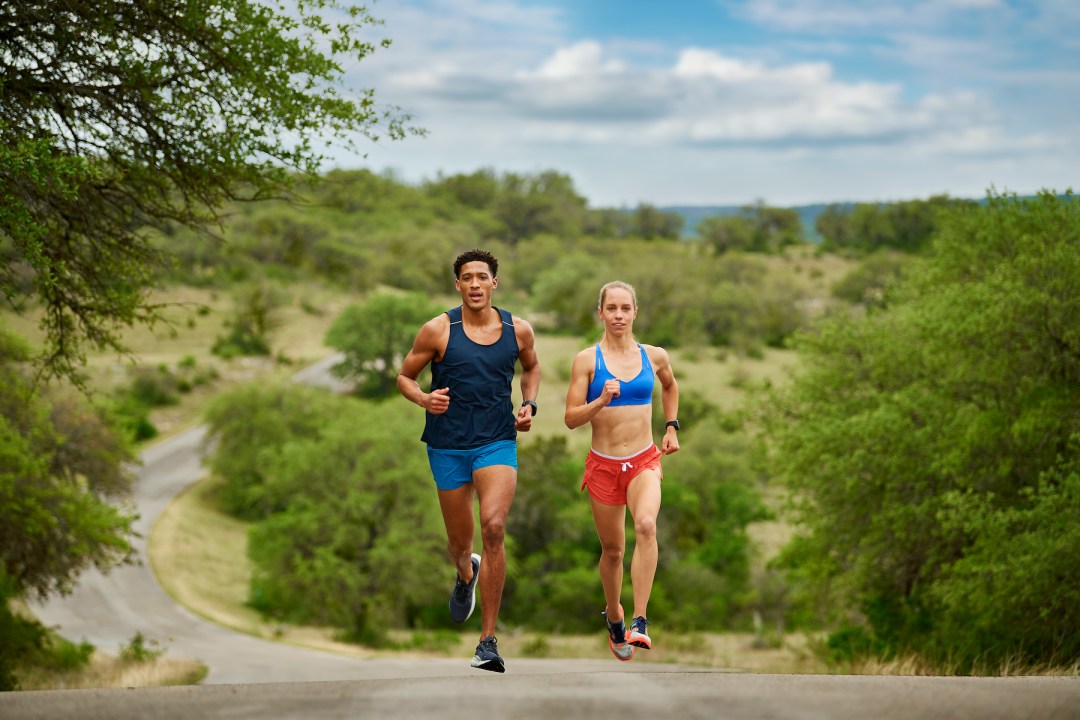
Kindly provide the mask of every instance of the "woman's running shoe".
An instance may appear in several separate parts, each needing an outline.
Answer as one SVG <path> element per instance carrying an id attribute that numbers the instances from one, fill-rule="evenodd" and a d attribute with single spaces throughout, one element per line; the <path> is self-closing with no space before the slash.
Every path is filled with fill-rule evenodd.
<path id="1" fill-rule="evenodd" d="M 634 647 L 627 642 L 625 622 L 625 618 L 620 604 L 620 619 L 614 622 L 607 618 L 607 610 L 603 612 L 606 620 L 609 636 L 609 645 L 611 650 L 615 657 L 621 661 L 627 661 L 633 658 Z"/>
<path id="2" fill-rule="evenodd" d="M 647 632 L 647 626 L 651 623 L 643 616 L 638 616 L 633 619 L 627 641 L 630 645 L 641 648 L 647 649 L 651 649 L 651 639 Z"/>

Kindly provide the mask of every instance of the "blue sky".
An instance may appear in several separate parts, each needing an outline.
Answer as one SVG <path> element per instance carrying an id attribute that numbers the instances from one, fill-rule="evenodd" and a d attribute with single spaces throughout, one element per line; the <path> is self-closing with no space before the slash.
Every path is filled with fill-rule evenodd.
<path id="1" fill-rule="evenodd" d="M 1008 0 L 665 0 L 380 0 L 369 6 L 393 44 L 349 69 L 348 84 L 358 88 L 375 87 L 377 99 L 409 111 L 428 137 L 361 145 L 367 157 L 338 153 L 328 166 L 390 170 L 409 183 L 489 166 L 496 171 L 535 172 L 552 169 L 568 174 L 592 206 L 655 204 L 731 205 L 761 200 L 777 206 L 839 201 L 892 201 L 944 193 L 959 197 L 982 197 L 988 188 L 1024 194 L 1047 188 L 1059 191 L 1080 186 L 1080 3 L 1070 0 L 1019 2 Z"/>

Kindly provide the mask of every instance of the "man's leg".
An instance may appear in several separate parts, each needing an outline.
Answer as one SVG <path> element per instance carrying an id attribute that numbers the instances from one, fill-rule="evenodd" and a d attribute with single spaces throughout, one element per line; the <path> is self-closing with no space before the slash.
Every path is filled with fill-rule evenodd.
<path id="1" fill-rule="evenodd" d="M 449 557 L 456 568 L 459 577 L 467 583 L 472 581 L 473 569 L 471 558 L 473 547 L 475 529 L 473 509 L 474 490 L 472 484 L 466 484 L 453 490 L 438 490 L 439 499 L 447 535 Z"/>
<path id="2" fill-rule="evenodd" d="M 481 612 L 481 639 L 494 635 L 505 581 L 506 565 L 504 542 L 506 519 L 516 490 L 517 472 L 515 468 L 507 465 L 493 465 L 473 471 L 473 485 L 479 498 L 479 514 L 483 549 L 479 581 Z"/>

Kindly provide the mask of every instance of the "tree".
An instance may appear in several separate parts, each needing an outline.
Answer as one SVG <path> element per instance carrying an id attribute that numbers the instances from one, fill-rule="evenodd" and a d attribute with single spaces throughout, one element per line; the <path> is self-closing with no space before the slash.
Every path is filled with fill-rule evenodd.
<path id="1" fill-rule="evenodd" d="M 382 132 L 399 139 L 412 130 L 396 108 L 379 109 L 371 89 L 355 94 L 341 84 L 345 66 L 376 50 L 364 31 L 378 23 L 365 9 L 329 0 L 297 0 L 289 11 L 252 0 L 165 0 L 149 4 L 123 0 L 20 1 L 0 5 L 0 248 L 15 261 L 0 266 L 0 285 L 7 300 L 19 309 L 32 297 L 42 302 L 47 340 L 41 359 L 47 372 L 74 377 L 87 345 L 123 351 L 120 327 L 161 319 L 146 295 L 153 268 L 169 258 L 149 240 L 150 229 L 167 231 L 175 225 L 198 227 L 218 219 L 221 202 L 258 200 L 283 194 L 297 172 L 312 173 L 322 164 L 324 144 L 335 142 L 355 151 L 355 134 L 376 140 Z"/>
<path id="2" fill-rule="evenodd" d="M 649 203 L 639 203 L 632 216 L 633 220 L 631 232 L 642 239 L 649 240 L 659 239 L 668 240 L 678 240 L 684 223 L 684 218 L 679 213 L 671 211 L 664 211 Z"/>
<path id="3" fill-rule="evenodd" d="M 377 294 L 361 304 L 351 305 L 344 309 L 328 330 L 325 343 L 344 353 L 344 360 L 333 369 L 340 377 L 356 377 L 359 381 L 358 394 L 373 398 L 384 398 L 396 392 L 396 379 L 401 360 L 408 351 L 419 326 L 436 316 L 440 311 L 423 297 Z"/>
<path id="4" fill-rule="evenodd" d="M 824 248 L 832 250 L 852 246 L 851 208 L 834 203 L 827 206 L 818 216 L 815 221 L 815 230 L 822 236 Z"/>
<path id="5" fill-rule="evenodd" d="M 772 470 L 789 485 L 804 534 L 788 553 L 793 570 L 817 596 L 834 599 L 847 623 L 865 621 L 884 653 L 912 651 L 964 671 L 1010 662 L 1071 664 L 1080 659 L 1080 582 L 1073 571 L 1080 524 L 1080 489 L 1077 470 L 1080 443 L 1080 271 L 1080 202 L 1046 193 L 1033 200 L 991 195 L 985 206 L 959 205 L 947 214 L 926 260 L 896 285 L 890 305 L 859 320 L 841 315 L 799 338 L 802 371 L 771 406 Z"/>
<path id="6" fill-rule="evenodd" d="M 217 499 L 222 511 L 246 520 L 259 520 L 284 509 L 288 501 L 287 493 L 272 482 L 277 456 L 288 443 L 308 441 L 318 436 L 320 431 L 344 410 L 341 398 L 330 396 L 321 389 L 302 385 L 252 384 L 235 389 L 212 400 L 205 412 L 209 437 L 213 439 L 214 450 L 207 465 L 213 473 L 225 480 Z"/>
<path id="7" fill-rule="evenodd" d="M 706 244 L 712 247 L 718 255 L 731 251 L 746 250 L 752 246 L 753 225 L 750 219 L 740 215 L 730 216 L 713 215 L 703 218 L 697 225 L 698 234 Z"/>
<path id="8" fill-rule="evenodd" d="M 549 170 L 535 175 L 505 174 L 500 180 L 498 194 L 493 202 L 492 213 L 502 226 L 502 238 L 507 244 L 512 246 L 539 233 L 552 233 L 567 237 L 576 237 L 581 234 L 586 218 L 586 200 L 575 191 L 571 177 Z"/>
<path id="9" fill-rule="evenodd" d="M 210 466 L 226 480 L 228 503 L 256 521 L 249 534 L 248 552 L 254 566 L 249 604 L 268 614 L 294 621 L 333 625 L 345 629 L 351 639 L 379 643 L 390 629 L 414 625 L 422 609 L 440 609 L 426 616 L 445 618 L 445 591 L 429 579 L 446 573 L 445 547 L 436 494 L 432 490 L 425 458 L 416 448 L 424 416 L 406 403 L 374 404 L 292 384 L 269 387 L 243 387 L 215 400 L 210 426 L 215 445 Z"/>
<path id="10" fill-rule="evenodd" d="M 738 250 L 765 253 L 776 252 L 786 246 L 804 243 L 801 218 L 794 209 L 770 207 L 759 201 L 753 204 L 743 206 L 736 215 L 717 215 L 704 218 L 697 226 L 698 233 L 705 243 L 713 247 L 717 254 Z"/>
<path id="11" fill-rule="evenodd" d="M 124 464 L 133 459 L 131 451 L 100 414 L 79 396 L 35 386 L 22 368 L 30 352 L 11 335 L 0 329 L 0 518 L 0 580 L 9 583 L 9 592 L 19 596 L 32 595 L 42 599 L 57 592 L 69 592 L 78 574 L 91 565 L 105 569 L 130 557 L 132 550 L 129 540 L 135 516 L 119 504 L 128 497 L 134 477 Z"/>

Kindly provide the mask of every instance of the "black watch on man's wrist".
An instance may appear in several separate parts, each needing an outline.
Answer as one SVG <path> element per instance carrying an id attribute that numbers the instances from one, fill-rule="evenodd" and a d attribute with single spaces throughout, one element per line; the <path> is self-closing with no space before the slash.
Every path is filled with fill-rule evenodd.
<path id="1" fill-rule="evenodd" d="M 532 416 L 535 417 L 538 411 L 538 407 L 536 402 L 531 400 L 524 400 L 521 405 L 522 407 L 527 406 L 531 406 L 532 410 Z"/>
<path id="2" fill-rule="evenodd" d="M 666 422 L 665 427 L 671 427 L 678 431 L 680 430 L 680 422 L 677 419 Z"/>

